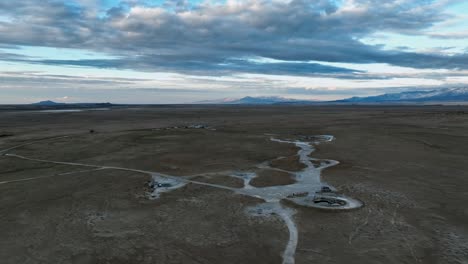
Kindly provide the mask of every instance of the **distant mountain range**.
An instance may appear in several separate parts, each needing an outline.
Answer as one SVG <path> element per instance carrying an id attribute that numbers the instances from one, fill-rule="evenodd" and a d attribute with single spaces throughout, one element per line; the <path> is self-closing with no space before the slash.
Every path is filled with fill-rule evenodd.
<path id="1" fill-rule="evenodd" d="M 257 105 L 278 104 L 289 104 L 293 105 L 302 104 L 400 104 L 408 104 L 412 103 L 416 104 L 425 103 L 438 103 L 461 102 L 468 102 L 468 88 L 442 88 L 444 89 L 417 91 L 413 91 L 397 93 L 392 93 L 374 96 L 364 97 L 354 97 L 340 100 L 328 101 L 300 100 L 274 96 L 268 97 L 251 97 L 249 96 L 238 99 L 227 98 L 216 100 L 201 101 L 196 103 L 203 104 L 253 104 Z"/>
<path id="2" fill-rule="evenodd" d="M 292 103 L 302 103 L 300 102 L 308 103 L 312 103 L 315 101 L 302 100 L 298 100 L 294 99 L 275 96 L 265 97 L 254 97 L 248 96 L 239 99 L 227 98 L 220 99 L 216 100 L 209 100 L 196 102 L 196 103 L 201 104 L 258 104 L 258 105 L 262 104 L 264 105 L 269 104 Z"/>
<path id="3" fill-rule="evenodd" d="M 337 104 L 427 104 L 462 103 L 468 103 L 468 86 L 461 88 L 447 88 L 431 90 L 413 91 L 397 93 L 391 93 L 374 96 L 362 97 L 353 97 L 345 99 L 332 101 L 300 100 L 275 96 L 261 97 L 253 97 L 249 96 L 241 98 L 225 98 L 217 100 L 210 100 L 195 102 L 195 104 L 212 104 L 235 105 L 271 105 L 275 104 L 294 105 L 314 105 Z M 109 107 L 115 105 L 108 103 L 59 103 L 48 100 L 32 104 L 33 107 L 50 108 L 63 108 L 80 107 L 84 108 L 95 107 Z"/>
<path id="4" fill-rule="evenodd" d="M 463 88 L 448 88 L 426 91 L 412 91 L 406 92 L 385 94 L 376 96 L 362 97 L 353 97 L 348 99 L 338 100 L 334 102 L 342 103 L 406 103 L 414 103 L 435 102 L 433 103 L 441 102 L 439 103 L 448 102 L 468 102 L 468 88 L 467 87 Z"/>

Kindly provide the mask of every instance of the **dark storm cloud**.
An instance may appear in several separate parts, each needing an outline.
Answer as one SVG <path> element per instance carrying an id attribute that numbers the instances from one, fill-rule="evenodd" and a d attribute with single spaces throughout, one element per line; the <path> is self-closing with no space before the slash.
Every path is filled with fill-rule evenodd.
<path id="1" fill-rule="evenodd" d="M 307 63 L 308 60 L 334 62 L 361 63 L 388 63 L 393 65 L 423 68 L 468 69 L 468 54 L 447 55 L 436 53 L 418 53 L 399 50 L 385 50 L 380 46 L 363 44 L 358 39 L 379 31 L 407 34 L 419 34 L 434 24 L 450 18 L 443 11 L 446 5 L 454 1 L 431 1 L 427 0 L 409 1 L 355 0 L 353 6 L 338 6 L 336 1 L 328 0 L 308 1 L 304 0 L 282 1 L 250 0 L 193 6 L 186 1 L 169 1 L 161 7 L 149 7 L 135 1 L 126 1 L 102 14 L 79 2 L 43 1 L 39 4 L 34 0 L 0 2 L 0 15 L 7 16 L 7 20 L 0 23 L 0 45 L 24 45 L 74 48 L 105 52 L 119 57 L 117 59 L 99 60 L 45 60 L 32 62 L 57 65 L 72 65 L 104 68 L 120 68 L 150 71 L 164 71 L 215 74 L 238 72 L 299 75 L 350 73 L 354 70 Z M 285 61 L 280 63 L 271 64 L 253 63 L 239 58 L 262 57 Z"/>

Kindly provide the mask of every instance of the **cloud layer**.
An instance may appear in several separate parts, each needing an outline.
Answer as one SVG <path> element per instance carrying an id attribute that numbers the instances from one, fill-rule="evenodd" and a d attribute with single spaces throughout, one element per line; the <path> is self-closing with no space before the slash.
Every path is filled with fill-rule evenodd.
<path id="1" fill-rule="evenodd" d="M 81 49 L 110 54 L 113 58 L 95 60 L 75 58 L 61 60 L 20 57 L 12 52 L 0 54 L 0 60 L 28 62 L 55 65 L 68 65 L 104 68 L 131 69 L 142 71 L 174 72 L 210 75 L 216 74 L 251 73 L 293 75 L 336 74 L 348 73 L 350 77 L 359 72 L 352 69 L 322 65 L 319 62 L 372 63 L 387 63 L 392 65 L 416 68 L 447 69 L 468 69 L 468 55 L 464 53 L 455 54 L 410 52 L 403 50 L 388 50 L 379 45 L 364 44 L 360 39 L 377 32 L 388 32 L 413 35 L 423 34 L 436 23 L 450 19 L 450 15 L 443 10 L 455 1 L 407 0 L 390 1 L 374 0 L 320 0 L 316 1 L 298 0 L 286 1 L 282 0 L 208 1 L 196 5 L 187 1 L 169 1 L 161 5 L 151 5 L 144 1 L 122 1 L 106 9 L 97 1 L 67 1 L 45 0 L 38 4 L 37 0 L 0 1 L 0 45 L 22 45 Z M 250 58 L 265 58 L 275 60 L 274 64 L 254 61 Z M 446 33 L 430 33 L 435 37 L 441 37 Z"/>

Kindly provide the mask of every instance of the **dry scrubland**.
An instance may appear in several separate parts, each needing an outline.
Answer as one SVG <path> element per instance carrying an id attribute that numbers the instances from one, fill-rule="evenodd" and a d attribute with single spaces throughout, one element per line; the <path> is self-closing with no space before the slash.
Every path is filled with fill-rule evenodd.
<path id="1" fill-rule="evenodd" d="M 68 113 L 42 113 L 26 111 L 0 111 L 0 150 L 32 141 L 67 135 L 68 137 L 40 141 L 8 152 L 32 158 L 141 169 L 181 176 L 196 175 L 196 180 L 234 187 L 242 186 L 242 180 L 224 175 L 229 171 L 256 170 L 259 175 L 251 184 L 257 186 L 285 185 L 295 182 L 287 173 L 256 169 L 256 165 L 281 156 L 286 158 L 273 162 L 273 166 L 290 170 L 301 169 L 294 145 L 271 142 L 267 134 L 276 134 L 280 138 L 294 138 L 303 135 L 331 134 L 337 137 L 335 141 L 319 146 L 313 157 L 338 160 L 342 164 L 325 170 L 322 175 L 324 180 L 345 194 L 363 201 L 366 205 L 358 210 L 334 213 L 295 206 L 295 220 L 299 227 L 299 240 L 295 263 L 468 263 L 468 109 L 459 107 L 299 107 L 273 106 L 257 107 L 176 106 L 172 107 L 118 108 L 107 111 L 91 111 Z M 104 170 L 23 160 L 9 156 L 0 156 L 0 260 L 4 263 L 282 263 L 281 255 L 288 239 L 288 231 L 283 222 L 275 217 L 263 218 L 249 216 L 245 211 L 246 207 L 260 203 L 257 199 L 210 187 L 190 184 L 153 200 L 147 198 L 149 176 L 142 173 L 108 169 Z M 216 129 L 155 129 L 192 124 L 205 124 Z"/>

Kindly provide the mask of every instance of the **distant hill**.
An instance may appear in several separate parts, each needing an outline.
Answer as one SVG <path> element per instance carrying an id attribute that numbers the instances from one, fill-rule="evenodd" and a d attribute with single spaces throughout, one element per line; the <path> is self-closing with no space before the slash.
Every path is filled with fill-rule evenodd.
<path id="1" fill-rule="evenodd" d="M 49 100 L 46 100 L 35 103 L 24 105 L 16 105 L 4 106 L 0 107 L 0 110 L 5 109 L 28 110 L 53 110 L 58 109 L 56 110 L 62 109 L 66 110 L 67 109 L 83 109 L 104 108 L 108 108 L 118 106 L 110 103 L 60 103 Z"/>
<path id="2" fill-rule="evenodd" d="M 238 99 L 226 98 L 225 98 L 217 100 L 209 100 L 196 102 L 199 104 L 250 104 L 265 105 L 272 104 L 293 103 L 297 103 L 304 102 L 311 103 L 314 101 L 303 100 L 299 100 L 288 98 L 274 96 L 266 97 L 254 97 L 249 96 Z"/>
<path id="3" fill-rule="evenodd" d="M 31 104 L 33 105 L 42 106 L 54 106 L 65 105 L 65 103 L 58 103 L 53 101 L 47 100 L 46 101 L 42 101 L 35 103 Z"/>
<path id="4" fill-rule="evenodd" d="M 41 101 L 36 103 L 32 103 L 31 106 L 51 107 L 96 107 L 96 106 L 100 107 L 104 107 L 113 106 L 113 104 L 106 102 L 108 103 L 60 103 L 49 100 L 45 100 L 47 101 Z"/>
<path id="5" fill-rule="evenodd" d="M 468 87 L 462 88 L 446 88 L 434 90 L 424 91 L 413 91 L 397 93 L 392 93 L 375 96 L 363 97 L 354 97 L 346 99 L 333 101 L 339 103 L 406 103 L 413 103 L 436 102 L 468 102 Z"/>

